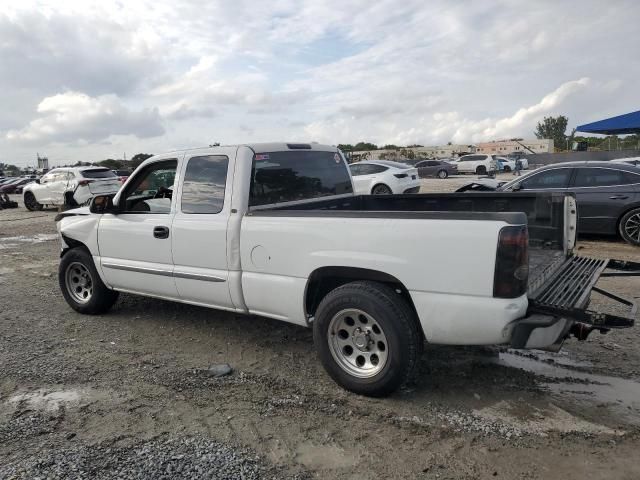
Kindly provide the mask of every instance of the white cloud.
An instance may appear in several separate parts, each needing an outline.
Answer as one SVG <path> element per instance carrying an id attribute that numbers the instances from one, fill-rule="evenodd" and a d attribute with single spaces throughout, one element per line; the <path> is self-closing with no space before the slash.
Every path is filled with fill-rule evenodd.
<path id="1" fill-rule="evenodd" d="M 629 41 L 636 37 L 640 5 L 634 0 L 612 0 L 604 10 L 599 0 L 583 0 L 578 10 L 571 2 L 508 0 L 474 1 L 420 0 L 277 0 L 273 2 L 206 0 L 179 2 L 168 0 L 68 0 L 64 2 L 0 2 L 0 87 L 7 108 L 0 109 L 0 156 L 25 162 L 37 151 L 55 152 L 64 161 L 93 158 L 133 149 L 151 151 L 221 141 L 225 143 L 293 138 L 338 143 L 368 140 L 383 143 L 470 142 L 505 136 L 531 136 L 536 121 L 546 114 L 566 114 L 571 126 L 637 109 L 636 79 L 640 76 L 640 64 L 631 60 L 640 55 L 640 43 Z"/>
<path id="2" fill-rule="evenodd" d="M 5 136 L 9 141 L 22 143 L 43 144 L 66 142 L 98 142 L 115 135 L 131 135 L 141 138 L 155 137 L 164 134 L 164 129 L 157 109 L 145 109 L 134 112 L 124 105 L 116 95 L 104 95 L 97 97 L 91 97 L 81 92 L 66 92 L 42 99 L 37 109 L 39 116 L 22 129 L 9 131 Z"/>

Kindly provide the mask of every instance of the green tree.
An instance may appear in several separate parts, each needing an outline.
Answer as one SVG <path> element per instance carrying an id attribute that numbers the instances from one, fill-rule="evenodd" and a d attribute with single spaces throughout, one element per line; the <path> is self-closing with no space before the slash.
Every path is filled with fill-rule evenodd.
<path id="1" fill-rule="evenodd" d="M 97 165 L 108 168 L 112 170 L 116 170 L 124 168 L 123 167 L 123 162 L 120 160 L 110 159 L 106 159 L 96 163 Z"/>
<path id="2" fill-rule="evenodd" d="M 142 153 L 138 153 L 131 158 L 130 163 L 130 167 L 133 169 L 137 168 L 142 162 L 149 158 L 153 156 L 153 154 Z"/>
<path id="3" fill-rule="evenodd" d="M 387 144 L 380 148 L 387 150 L 398 150 L 401 148 L 396 145 L 392 144 Z"/>
<path id="4" fill-rule="evenodd" d="M 363 151 L 376 150 L 379 148 L 375 144 L 367 142 L 358 142 L 354 147 L 355 152 L 356 151 Z"/>
<path id="5" fill-rule="evenodd" d="M 558 149 L 566 149 L 566 142 L 567 138 L 565 134 L 568 122 L 568 118 L 562 115 L 555 117 L 544 117 L 543 121 L 538 123 L 536 127 L 535 134 L 538 139 L 553 139 L 555 148 Z"/>

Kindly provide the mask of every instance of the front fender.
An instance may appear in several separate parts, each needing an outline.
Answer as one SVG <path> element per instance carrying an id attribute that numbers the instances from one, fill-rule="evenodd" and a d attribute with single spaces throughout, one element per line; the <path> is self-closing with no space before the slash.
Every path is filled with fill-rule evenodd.
<path id="1" fill-rule="evenodd" d="M 61 236 L 83 244 L 90 252 L 94 256 L 99 256 L 98 237 L 97 239 L 98 226 L 101 215 L 89 213 L 89 207 L 82 207 L 61 213 L 56 218 L 58 232 Z"/>

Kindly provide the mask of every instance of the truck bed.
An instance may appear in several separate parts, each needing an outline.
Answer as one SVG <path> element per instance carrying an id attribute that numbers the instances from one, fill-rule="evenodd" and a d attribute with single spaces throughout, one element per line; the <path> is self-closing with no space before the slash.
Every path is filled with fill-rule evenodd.
<path id="1" fill-rule="evenodd" d="M 466 193 L 434 194 L 385 195 L 366 195 L 337 197 L 250 208 L 249 215 L 283 216 L 342 216 L 396 218 L 403 216 L 446 219 L 485 220 L 503 220 L 509 223 L 523 222 L 525 216 L 529 231 L 530 251 L 542 250 L 535 255 L 536 271 L 544 263 L 552 262 L 550 251 L 559 251 L 558 255 L 565 254 L 564 193 L 528 193 L 522 192 Z"/>

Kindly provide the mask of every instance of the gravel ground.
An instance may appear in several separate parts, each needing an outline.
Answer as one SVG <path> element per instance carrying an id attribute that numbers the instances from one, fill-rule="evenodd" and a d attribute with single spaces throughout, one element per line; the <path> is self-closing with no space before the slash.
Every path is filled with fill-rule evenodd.
<path id="1" fill-rule="evenodd" d="M 516 478 L 531 479 L 640 478 L 640 334 L 634 329 L 591 336 L 587 342 L 568 341 L 561 353 L 515 352 L 491 348 L 427 347 L 412 383 L 389 399 L 372 399 L 355 396 L 335 386 L 316 361 L 310 330 L 264 318 L 250 317 L 122 294 L 113 311 L 101 316 L 81 316 L 67 307 L 57 287 L 58 248 L 52 211 L 28 212 L 22 208 L 0 212 L 0 478 L 423 478 L 436 479 Z M 640 260 L 640 251 L 614 239 L 590 238 L 579 241 L 579 254 Z M 423 180 L 423 191 L 449 191 L 469 179 Z M 639 279 L 607 279 L 621 294 L 638 297 Z M 215 377 L 207 367 L 227 363 L 233 368 L 230 375 Z M 594 306 L 605 306 L 605 300 L 594 298 Z"/>

